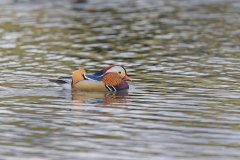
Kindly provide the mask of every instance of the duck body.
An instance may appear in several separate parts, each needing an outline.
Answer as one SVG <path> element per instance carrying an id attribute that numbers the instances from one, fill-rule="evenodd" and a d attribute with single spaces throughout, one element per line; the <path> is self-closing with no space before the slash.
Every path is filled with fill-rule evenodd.
<path id="1" fill-rule="evenodd" d="M 49 81 L 54 82 L 60 84 L 65 89 L 69 89 L 82 91 L 99 92 L 105 92 L 109 91 L 110 92 L 114 92 L 122 90 L 129 89 L 129 86 L 127 82 L 128 80 L 132 80 L 127 76 L 125 68 L 121 66 L 110 66 L 106 68 L 100 71 L 99 71 L 92 75 L 86 73 L 85 69 L 81 68 L 73 72 L 72 76 L 62 77 L 59 78 L 55 80 L 51 80 Z"/>
<path id="2" fill-rule="evenodd" d="M 85 81 L 81 81 L 76 84 L 73 89 L 75 90 L 86 91 L 92 91 L 103 92 L 108 91 L 113 92 L 122 90 L 127 89 L 129 89 L 129 86 L 127 82 L 122 82 L 121 84 L 113 86 L 107 85 L 103 82 L 101 81 L 87 80 L 83 80 Z"/>

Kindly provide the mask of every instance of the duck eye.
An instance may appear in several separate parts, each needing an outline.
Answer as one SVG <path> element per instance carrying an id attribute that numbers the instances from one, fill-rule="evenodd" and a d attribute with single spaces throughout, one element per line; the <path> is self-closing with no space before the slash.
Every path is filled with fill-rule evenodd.
<path id="1" fill-rule="evenodd" d="M 118 73 L 121 74 L 120 70 Z"/>

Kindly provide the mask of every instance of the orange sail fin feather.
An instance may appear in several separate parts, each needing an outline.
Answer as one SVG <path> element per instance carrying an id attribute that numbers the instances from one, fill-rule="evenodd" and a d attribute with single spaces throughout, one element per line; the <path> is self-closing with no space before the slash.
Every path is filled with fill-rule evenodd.
<path id="1" fill-rule="evenodd" d="M 84 76 L 82 75 L 86 74 L 86 72 L 84 68 L 79 68 L 79 69 L 73 72 L 72 75 L 72 85 L 74 85 L 80 81 L 84 80 Z"/>

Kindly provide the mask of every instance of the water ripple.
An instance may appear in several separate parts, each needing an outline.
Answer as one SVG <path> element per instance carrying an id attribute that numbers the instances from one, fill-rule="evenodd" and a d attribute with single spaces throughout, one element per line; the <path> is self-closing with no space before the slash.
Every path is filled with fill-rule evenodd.
<path id="1" fill-rule="evenodd" d="M 0 153 L 2 158 L 7 159 L 63 159 L 117 159 L 121 160 L 160 159 L 186 159 L 237 160 L 240 156 L 239 151 L 240 129 L 239 103 L 240 105 L 239 70 L 239 2 L 235 0 L 181 1 L 144 0 L 132 1 L 89 0 L 78 3 L 67 1 L 5 1 L 1 2 L 0 25 L 0 66 L 1 70 L 0 85 L 0 102 L 1 124 Z M 112 64 L 124 65 L 133 79 L 128 92 L 116 93 L 88 93 L 67 91 L 55 84 L 49 82 L 48 79 L 69 75 L 76 69 L 83 65 L 90 74 Z"/>

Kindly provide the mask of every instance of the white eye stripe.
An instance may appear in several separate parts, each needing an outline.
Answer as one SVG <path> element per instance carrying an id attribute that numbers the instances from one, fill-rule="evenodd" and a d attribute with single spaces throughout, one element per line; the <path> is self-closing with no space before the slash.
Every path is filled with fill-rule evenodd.
<path id="1" fill-rule="evenodd" d="M 125 73 L 126 74 L 125 70 L 121 67 L 120 66 L 115 66 L 111 68 L 106 73 L 109 73 L 109 72 L 116 72 L 116 73 L 120 73 L 121 74 L 121 73 Z M 120 72 L 122 72 L 120 73 Z"/>

